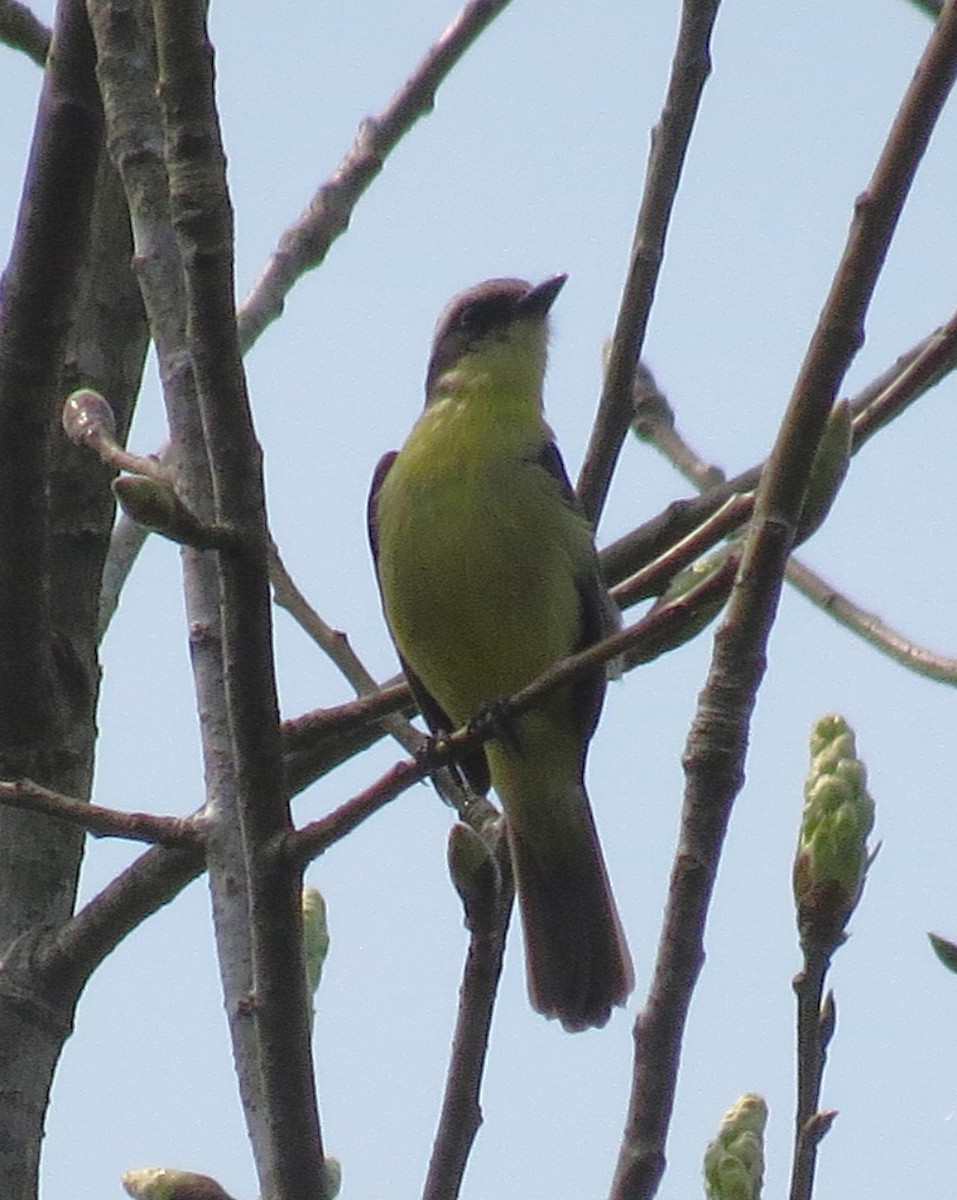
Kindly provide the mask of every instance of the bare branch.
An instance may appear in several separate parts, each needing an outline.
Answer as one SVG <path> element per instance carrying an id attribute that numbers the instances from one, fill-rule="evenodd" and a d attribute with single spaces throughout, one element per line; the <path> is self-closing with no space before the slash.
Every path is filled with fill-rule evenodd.
<path id="1" fill-rule="evenodd" d="M 35 15 L 28 6 L 16 0 L 0 0 L 0 41 L 15 49 L 22 50 L 41 68 L 45 66 L 51 38 L 51 31 Z"/>
<path id="2" fill-rule="evenodd" d="M 58 388 L 72 305 L 87 244 L 100 147 L 102 119 L 93 72 L 93 46 L 82 5 L 63 5 L 57 36 L 57 57 L 44 82 L 23 200 L 3 285 L 3 321 L 0 325 L 0 443 L 6 450 L 0 477 L 0 653 L 0 745 L 32 745 L 41 729 L 57 740 L 61 733 L 52 728 L 48 570 L 49 528 L 47 477 L 54 397 Z"/>
<path id="3" fill-rule="evenodd" d="M 703 933 L 731 806 L 742 784 L 750 716 L 764 670 L 766 648 L 776 611 L 786 565 L 797 531 L 813 458 L 843 375 L 861 340 L 864 317 L 895 225 L 919 162 L 957 70 L 957 0 L 948 0 L 897 116 L 867 191 L 858 201 L 848 240 L 759 488 L 754 517 L 727 617 L 716 634 L 712 665 L 687 742 L 684 762 L 687 779 L 680 838 L 674 863 L 654 975 L 645 1006 L 635 1025 L 636 1052 L 632 1096 L 612 1194 L 613 1200 L 643 1200 L 654 1195 L 663 1172 L 665 1140 L 673 1105 L 683 1032 L 690 1000 L 704 958 Z"/>
<path id="4" fill-rule="evenodd" d="M 278 246 L 238 312 L 239 341 L 244 351 L 254 343 L 267 325 L 281 314 L 286 296 L 299 277 L 322 262 L 333 241 L 345 231 L 356 203 L 383 167 L 386 158 L 419 118 L 433 110 L 436 91 L 456 64 L 493 19 L 507 6 L 509 0 L 469 0 L 381 114 L 364 120 L 349 151 L 329 180 L 321 186 L 297 222 L 284 233 Z"/>
<path id="5" fill-rule="evenodd" d="M 129 933 L 146 919 L 175 898 L 188 884 L 202 873 L 205 864 L 201 846 L 181 846 L 176 848 L 153 846 L 114 879 L 67 922 L 52 934 L 43 949 L 41 958 L 47 990 L 57 996 L 66 993 L 77 997 L 94 971 Z"/>
<path id="6" fill-rule="evenodd" d="M 223 685 L 213 709 L 227 738 L 231 777 L 210 798 L 212 828 L 207 853 L 220 955 L 225 957 L 243 942 L 252 967 L 252 992 L 225 991 L 246 1118 L 263 1196 L 273 1200 L 329 1200 L 312 1062 L 301 919 L 301 877 L 287 862 L 277 862 L 266 851 L 270 840 L 291 829 L 291 816 L 284 792 L 268 579 L 268 542 L 260 448 L 256 443 L 237 339 L 233 290 L 233 222 L 225 175 L 225 158 L 215 104 L 212 56 L 202 0 L 186 6 L 171 0 L 158 0 L 154 8 L 171 213 L 184 267 L 188 340 L 202 422 L 202 441 L 191 448 L 190 469 L 202 446 L 209 467 L 215 521 L 236 531 L 242 548 L 219 553 L 214 578 L 193 562 L 190 577 L 208 607 L 217 603 Z"/>
<path id="7" fill-rule="evenodd" d="M 463 902 L 470 939 L 459 997 L 458 1013 L 441 1112 L 422 1200 L 457 1200 L 471 1149 L 482 1120 L 480 1094 L 495 998 L 503 964 L 506 937 L 514 896 L 510 858 L 505 837 L 500 836 L 491 847 L 465 826 L 456 826 L 450 831 L 449 848 L 450 869 Z M 472 860 L 463 869 L 456 861 L 456 849 L 464 841 L 477 843 L 484 854 L 478 866 Z"/>
<path id="8" fill-rule="evenodd" d="M 687 149 L 705 83 L 710 71 L 710 39 L 720 0 L 685 0 L 669 85 L 659 123 L 653 130 L 647 177 L 639 211 L 626 281 L 615 329 L 598 411 L 578 482 L 577 492 L 588 515 L 596 527 L 608 492 L 613 471 L 632 417 L 632 389 L 635 367 L 640 355 L 663 255 L 665 239 Z"/>
<path id="9" fill-rule="evenodd" d="M 754 501 L 753 494 L 743 493 L 730 496 L 710 517 L 643 568 L 611 589 L 611 595 L 620 608 L 624 609 L 647 598 L 660 595 L 679 572 L 690 565 L 724 538 L 738 529 L 751 517 Z"/>
<path id="10" fill-rule="evenodd" d="M 855 406 L 854 445 L 855 452 L 875 432 L 892 420 L 957 366 L 957 312 L 941 326 L 895 364 L 895 373 L 881 387 L 870 389 L 861 399 L 867 402 Z"/>
<path id="11" fill-rule="evenodd" d="M 831 949 L 819 946 L 811 948 L 805 945 L 805 959 L 803 968 L 793 981 L 797 1002 L 797 1034 L 798 1100 L 795 1118 L 795 1131 L 790 1200 L 812 1200 L 817 1146 L 829 1127 L 821 1128 L 818 1123 L 818 1107 L 828 1047 L 835 1027 L 833 996 L 824 1001 L 824 983 L 831 959 Z M 821 1020 L 825 1013 L 829 1019 Z"/>
<path id="12" fill-rule="evenodd" d="M 932 652 L 888 625 L 877 615 L 856 604 L 792 554 L 787 567 L 786 578 L 799 592 L 845 627 L 881 652 L 915 673 L 939 682 L 957 684 L 957 660 Z M 703 461 L 670 425 L 665 438 L 660 436 L 663 426 L 648 429 L 646 438 L 691 481 L 697 483 L 720 474 L 720 470 Z M 669 552 L 624 583 L 613 589 L 613 595 L 622 605 L 657 593 L 654 589 L 671 578 L 667 571 L 672 558 Z M 726 515 L 732 530 L 750 515 L 751 507 L 741 495 L 740 517 L 735 524 L 735 510 L 728 509 L 729 501 L 711 518 L 675 547 L 676 552 L 681 545 L 692 551 L 699 539 L 706 543 L 708 529 L 723 527 L 722 513 Z M 888 396 L 901 398 L 906 385 L 896 383 L 907 375 L 910 385 L 915 381 L 909 367 L 892 374 L 892 382 L 874 390 L 869 402 L 879 409 L 881 426 L 891 419 L 891 403 L 884 400 Z M 873 412 L 870 406 L 860 409 L 864 420 Z M 928 350 L 937 335 L 933 335 L 922 344 Z M 918 355 L 914 355 L 909 362 L 915 366 Z M 687 556 L 675 555 L 680 562 Z"/>
<path id="13" fill-rule="evenodd" d="M 134 812 L 125 812 L 103 807 L 53 791 L 28 779 L 12 781 L 0 781 L 0 804 L 11 808 L 43 814 L 82 828 L 93 834 L 155 843 L 168 846 L 196 844 L 200 839 L 197 827 L 188 820 Z"/>
<path id="14" fill-rule="evenodd" d="M 852 601 L 799 561 L 792 558 L 788 566 L 787 579 L 805 596 L 840 623 L 886 655 L 915 673 L 944 684 L 957 685 L 957 659 L 938 654 L 920 645 L 887 624 L 876 614 L 869 612 Z"/>
<path id="15" fill-rule="evenodd" d="M 695 531 L 733 496 L 755 491 L 766 463 L 759 463 L 727 481 L 719 467 L 704 462 L 673 427 L 671 411 L 666 399 L 656 390 L 652 406 L 641 404 L 648 387 L 658 388 L 641 362 L 636 367 L 635 403 L 642 405 L 636 415 L 635 428 L 637 436 L 654 444 L 697 488 L 708 487 L 700 496 L 673 501 L 662 513 L 602 549 L 601 556 L 605 576 L 615 584 L 637 571 L 645 569 L 656 557 L 667 555 L 678 540 L 693 535 Z M 852 454 L 957 366 L 957 344 L 954 339 L 957 314 L 905 353 L 853 398 Z"/>

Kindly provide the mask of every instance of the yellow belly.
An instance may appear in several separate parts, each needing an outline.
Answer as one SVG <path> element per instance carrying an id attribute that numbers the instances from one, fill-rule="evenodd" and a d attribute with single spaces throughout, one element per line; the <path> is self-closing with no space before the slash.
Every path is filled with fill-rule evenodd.
<path id="1" fill-rule="evenodd" d="M 378 503 L 379 569 L 386 612 L 399 650 L 452 719 L 461 724 L 490 701 L 510 695 L 575 646 L 579 636 L 580 601 L 575 575 L 589 559 L 589 533 L 584 519 L 563 501 L 559 484 L 533 458 L 538 447 L 517 436 L 503 446 L 509 430 L 497 430 L 496 445 L 474 436 L 465 413 L 432 414 L 431 429 L 417 429 L 396 459 L 380 490 Z"/>

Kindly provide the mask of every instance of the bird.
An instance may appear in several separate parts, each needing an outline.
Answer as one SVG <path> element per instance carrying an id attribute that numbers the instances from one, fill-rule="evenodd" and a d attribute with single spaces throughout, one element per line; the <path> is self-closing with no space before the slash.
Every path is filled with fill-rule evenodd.
<path id="1" fill-rule="evenodd" d="M 437 323 L 427 371 L 425 406 L 401 448 L 384 455 L 375 472 L 368 501 L 368 531 L 384 615 L 414 697 L 434 734 L 448 733 L 488 712 L 555 662 L 600 640 L 618 627 L 621 618 L 603 582 L 591 525 L 576 496 L 542 409 L 550 310 L 568 276 L 558 274 L 536 285 L 517 278 L 494 278 L 473 286 L 451 300 Z M 505 722 L 506 728 L 460 764 L 469 782 L 480 793 L 493 787 L 502 804 L 523 930 L 529 998 L 533 1008 L 573 1032 L 606 1025 L 613 1008 L 624 1005 L 635 983 L 632 965 L 584 782 L 586 753 L 603 705 L 607 673 L 603 665 L 584 677 L 556 687 L 536 706 Z"/>

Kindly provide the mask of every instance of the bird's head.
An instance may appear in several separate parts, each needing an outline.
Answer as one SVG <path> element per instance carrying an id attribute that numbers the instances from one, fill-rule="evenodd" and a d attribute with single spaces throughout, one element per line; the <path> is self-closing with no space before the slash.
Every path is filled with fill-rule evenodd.
<path id="1" fill-rule="evenodd" d="M 487 280 L 458 295 L 450 302 L 437 323 L 426 383 L 426 405 L 444 397 L 480 393 L 509 395 L 521 400 L 529 396 L 540 402 L 547 350 L 549 311 L 567 277 L 562 273 L 535 286 L 521 279 L 501 278 Z"/>

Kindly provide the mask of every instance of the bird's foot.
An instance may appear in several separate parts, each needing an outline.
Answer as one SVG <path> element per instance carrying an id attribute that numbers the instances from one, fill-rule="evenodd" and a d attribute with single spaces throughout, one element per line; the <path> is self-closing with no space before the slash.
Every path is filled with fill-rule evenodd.
<path id="1" fill-rule="evenodd" d="M 468 724 L 469 731 L 480 735 L 487 739 L 497 739 L 509 753 L 520 753 L 521 747 L 517 718 L 509 711 L 506 701 L 501 698 L 489 702 L 474 715 Z"/>

